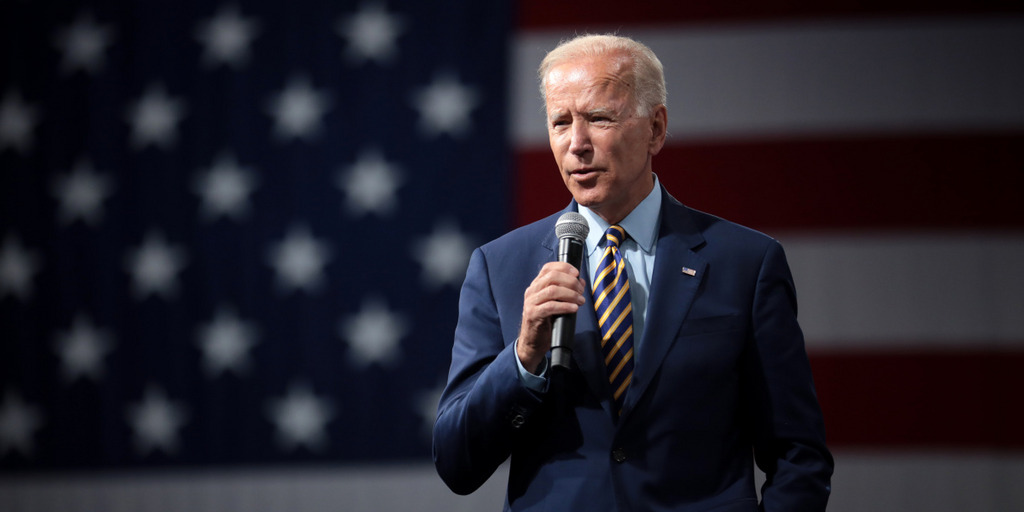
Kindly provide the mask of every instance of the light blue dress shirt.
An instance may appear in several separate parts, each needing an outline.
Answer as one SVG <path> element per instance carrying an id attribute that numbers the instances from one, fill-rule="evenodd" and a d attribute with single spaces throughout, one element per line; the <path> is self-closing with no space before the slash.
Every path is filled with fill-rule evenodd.
<path id="1" fill-rule="evenodd" d="M 646 198 L 618 224 L 627 232 L 627 240 L 620 245 L 620 253 L 626 262 L 633 310 L 634 356 L 642 349 L 639 344 L 644 330 L 650 286 L 654 265 L 662 199 L 659 180 L 655 174 L 653 188 Z M 604 253 L 604 234 L 611 225 L 588 208 L 580 205 L 578 210 L 587 220 L 590 230 L 585 243 L 585 249 L 590 273 L 596 272 Z M 536 391 L 545 391 L 547 383 L 546 374 L 548 365 L 546 359 L 538 376 L 527 371 L 520 360 L 516 358 L 521 379 L 526 386 Z M 587 280 L 591 294 L 594 275 L 588 275 Z"/>

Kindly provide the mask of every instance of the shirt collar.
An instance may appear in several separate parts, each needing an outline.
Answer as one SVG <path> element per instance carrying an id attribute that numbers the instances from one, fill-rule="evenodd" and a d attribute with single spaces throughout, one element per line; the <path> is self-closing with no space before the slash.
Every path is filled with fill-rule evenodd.
<path id="1" fill-rule="evenodd" d="M 657 175 L 654 175 L 654 185 L 651 191 L 619 224 L 644 252 L 652 253 L 657 234 L 662 200 L 661 188 Z M 585 206 L 579 205 L 579 212 L 587 219 L 590 229 L 587 238 L 588 253 L 591 253 L 599 247 L 610 224 L 594 212 Z"/>

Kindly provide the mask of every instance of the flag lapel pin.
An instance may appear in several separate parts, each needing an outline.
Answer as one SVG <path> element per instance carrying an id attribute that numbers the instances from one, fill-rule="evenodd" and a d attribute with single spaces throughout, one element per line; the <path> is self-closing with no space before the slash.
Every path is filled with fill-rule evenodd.
<path id="1" fill-rule="evenodd" d="M 696 270 L 693 269 L 688 267 L 682 267 L 682 273 L 692 277 L 696 276 Z"/>

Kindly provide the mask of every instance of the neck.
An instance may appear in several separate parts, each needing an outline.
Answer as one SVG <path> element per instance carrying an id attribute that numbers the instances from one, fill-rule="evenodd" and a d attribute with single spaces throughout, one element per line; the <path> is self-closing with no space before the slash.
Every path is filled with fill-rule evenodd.
<path id="1" fill-rule="evenodd" d="M 638 193 L 635 197 L 629 197 L 629 201 L 620 206 L 603 209 L 599 209 L 591 207 L 590 209 L 610 225 L 615 225 L 621 222 L 650 194 L 654 187 L 655 183 L 655 179 L 652 172 L 649 176 L 648 186 L 642 189 L 642 193 Z"/>

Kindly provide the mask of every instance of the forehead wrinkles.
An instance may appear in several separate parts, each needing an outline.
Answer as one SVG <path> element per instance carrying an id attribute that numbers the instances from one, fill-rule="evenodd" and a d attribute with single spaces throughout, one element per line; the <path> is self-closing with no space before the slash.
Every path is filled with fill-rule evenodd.
<path id="1" fill-rule="evenodd" d="M 553 113 L 574 110 L 584 112 L 596 110 L 624 111 L 629 104 L 631 84 L 622 74 L 613 70 L 603 69 L 595 76 L 583 66 L 576 66 L 567 70 L 556 68 L 549 73 L 548 88 L 548 110 Z"/>

